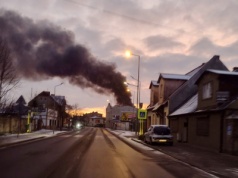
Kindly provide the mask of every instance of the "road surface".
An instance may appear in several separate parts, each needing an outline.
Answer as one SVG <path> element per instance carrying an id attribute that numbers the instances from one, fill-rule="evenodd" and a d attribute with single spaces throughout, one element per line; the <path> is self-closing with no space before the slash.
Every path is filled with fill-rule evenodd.
<path id="1" fill-rule="evenodd" d="M 6 148 L 0 150 L 0 165 L 1 169 L 0 178 L 11 178 L 15 177 L 20 178 L 89 178 L 171 178 L 176 177 L 180 178 L 188 177 L 193 178 L 208 177 L 212 177 L 211 175 L 176 160 L 168 156 L 143 145 L 139 146 L 130 146 L 110 133 L 106 129 L 100 128 L 86 128 L 79 131 L 41 140 Z"/>

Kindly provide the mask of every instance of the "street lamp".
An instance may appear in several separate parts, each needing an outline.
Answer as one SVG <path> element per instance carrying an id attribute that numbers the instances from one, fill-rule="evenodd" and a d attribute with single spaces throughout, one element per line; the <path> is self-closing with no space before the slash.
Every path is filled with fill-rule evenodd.
<path id="1" fill-rule="evenodd" d="M 63 82 L 55 86 L 54 87 L 54 96 L 56 92 L 56 87 L 57 87 L 63 84 Z"/>
<path id="2" fill-rule="evenodd" d="M 138 86 L 127 82 L 124 82 L 125 85 L 128 85 L 136 87 Z"/>
<path id="3" fill-rule="evenodd" d="M 55 114 L 55 108 L 56 96 L 55 95 L 56 91 L 56 87 L 60 86 L 64 83 L 63 82 L 55 86 L 54 87 L 54 112 Z M 53 133 L 54 135 L 55 121 L 56 119 L 57 121 L 57 111 L 56 113 L 56 117 L 55 115 L 54 113 L 55 118 L 55 120 L 53 120 Z"/>
<path id="4" fill-rule="evenodd" d="M 125 54 L 126 54 L 127 57 L 129 57 L 133 55 L 134 56 L 138 57 L 138 70 L 137 85 L 137 109 L 139 109 L 140 99 L 140 55 L 136 54 L 133 54 L 131 51 L 127 50 Z"/>

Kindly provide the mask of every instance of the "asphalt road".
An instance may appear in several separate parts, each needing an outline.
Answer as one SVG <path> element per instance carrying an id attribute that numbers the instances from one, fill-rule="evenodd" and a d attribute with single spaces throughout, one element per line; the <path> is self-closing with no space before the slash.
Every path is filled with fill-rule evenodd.
<path id="1" fill-rule="evenodd" d="M 132 145 L 125 144 L 124 142 L 104 129 L 100 128 L 85 128 L 83 130 L 29 143 L 6 148 L 0 150 L 0 166 L 1 170 L 0 175 L 1 178 L 11 178 L 15 177 L 20 178 L 69 178 L 141 178 L 170 178 L 174 177 L 183 178 L 188 177 L 193 178 L 208 177 L 212 177 L 212 176 L 174 159 L 166 155 L 150 149 L 146 149 Z"/>

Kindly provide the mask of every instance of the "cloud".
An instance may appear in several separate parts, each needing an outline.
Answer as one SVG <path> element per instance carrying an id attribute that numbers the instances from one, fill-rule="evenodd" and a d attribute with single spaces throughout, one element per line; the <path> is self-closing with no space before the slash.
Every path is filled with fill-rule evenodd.
<path id="1" fill-rule="evenodd" d="M 203 38 L 201 39 L 200 39 L 194 44 L 190 47 L 189 52 L 192 55 L 209 56 L 216 55 L 220 55 L 223 59 L 228 60 L 230 60 L 236 58 L 237 60 L 238 52 L 238 40 L 230 44 L 224 45 L 218 45 L 214 43 L 208 38 Z"/>
<path id="2" fill-rule="evenodd" d="M 210 39 L 206 38 L 201 38 L 203 39 L 200 39 L 194 44 L 190 47 L 189 52 L 194 55 L 201 55 L 208 56 L 206 55 L 216 54 L 216 52 L 220 51 L 220 47 L 214 44 Z"/>
<path id="3" fill-rule="evenodd" d="M 199 66 L 204 62 L 207 62 L 212 56 L 208 57 L 210 58 L 205 58 L 201 56 L 191 55 L 189 56 L 181 54 L 172 54 L 168 53 L 162 55 L 153 57 L 148 60 L 144 62 L 144 72 L 147 73 L 150 71 L 152 71 L 158 75 L 160 73 L 167 73 L 184 74 L 195 68 Z"/>
<path id="4" fill-rule="evenodd" d="M 70 30 L 75 33 L 75 42 L 82 44 L 98 59 L 112 63 L 116 63 L 117 69 L 129 80 L 133 81 L 130 76 L 137 76 L 137 58 L 126 59 L 123 55 L 125 49 L 130 49 L 135 53 L 141 55 L 141 78 L 144 87 L 142 95 L 144 101 L 149 99 L 149 94 L 148 86 L 151 80 L 156 80 L 159 72 L 174 73 L 179 73 L 183 74 L 189 71 L 207 61 L 215 54 L 220 55 L 222 62 L 231 66 L 237 66 L 238 50 L 238 19 L 237 12 L 238 2 L 235 0 L 218 0 L 215 2 L 211 0 L 192 1 L 190 0 L 177 1 L 169 0 L 150 0 L 146 1 L 140 0 L 123 0 L 119 1 L 115 0 L 110 1 L 106 0 L 75 1 L 75 3 L 69 0 L 59 1 L 51 1 L 43 0 L 39 2 L 35 2 L 28 0 L 19 2 L 17 1 L 8 1 L 0 0 L 1 6 L 16 10 L 21 14 L 25 16 L 32 17 L 34 21 L 40 19 L 46 19 L 60 26 L 66 31 Z M 81 96 L 87 91 L 80 92 Z M 44 8 L 44 13 L 41 12 Z"/>
<path id="5" fill-rule="evenodd" d="M 181 43 L 176 41 L 172 38 L 159 35 L 155 35 L 157 36 L 150 36 L 146 38 L 143 40 L 146 44 L 150 51 L 151 50 L 155 50 L 166 49 L 170 49 L 183 47 L 185 46 Z"/>

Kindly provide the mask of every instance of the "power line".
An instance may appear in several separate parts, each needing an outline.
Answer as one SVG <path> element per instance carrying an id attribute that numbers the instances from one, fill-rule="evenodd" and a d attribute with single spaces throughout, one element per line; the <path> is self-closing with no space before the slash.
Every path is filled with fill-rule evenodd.
<path id="1" fill-rule="evenodd" d="M 125 15 L 111 11 L 103 9 L 97 8 L 97 7 L 85 4 L 83 4 L 83 3 L 72 0 L 64 0 L 75 4 L 76 4 L 80 6 L 86 7 L 94 10 L 100 10 L 101 12 L 109 14 L 114 16 L 121 17 L 125 19 L 127 19 L 131 21 L 136 22 L 134 21 L 141 23 L 154 26 L 159 26 L 172 29 L 172 30 L 179 31 L 177 30 L 176 30 L 171 27 L 166 26 L 156 23 L 147 21 L 147 20 L 140 19 L 126 15 Z"/>
<path id="2" fill-rule="evenodd" d="M 187 31 L 184 29 L 176 29 L 172 27 L 167 25 L 163 25 L 156 23 L 152 22 L 142 19 L 140 19 L 126 15 L 122 14 L 112 11 L 98 8 L 98 7 L 93 6 L 76 1 L 72 0 L 64 0 L 75 4 L 76 4 L 80 6 L 88 8 L 93 10 L 97 10 L 110 15 L 123 18 L 133 22 L 137 22 L 139 23 L 148 25 L 156 27 L 166 28 L 166 30 L 171 30 L 175 32 L 180 34 L 182 33 L 186 33 L 186 35 L 190 36 L 194 36 L 195 32 L 191 32 Z M 202 32 L 204 31 L 201 29 L 195 29 Z"/>

